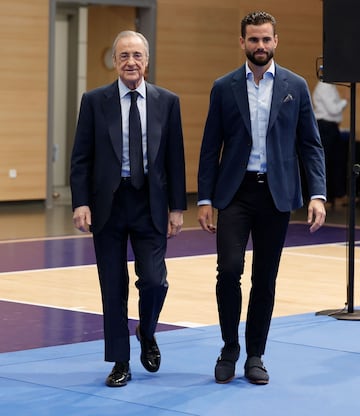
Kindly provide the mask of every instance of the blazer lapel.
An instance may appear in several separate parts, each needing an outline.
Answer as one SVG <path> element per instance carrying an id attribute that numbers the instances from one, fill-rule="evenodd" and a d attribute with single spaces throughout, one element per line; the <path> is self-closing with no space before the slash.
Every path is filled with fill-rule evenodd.
<path id="1" fill-rule="evenodd" d="M 110 138 L 116 154 L 121 163 L 122 160 L 122 128 L 121 109 L 119 92 L 118 87 L 118 82 L 114 81 L 104 92 L 103 109 L 107 122 Z"/>
<path id="2" fill-rule="evenodd" d="M 281 106 L 285 98 L 287 93 L 288 84 L 285 74 L 277 64 L 275 67 L 275 75 L 274 79 L 273 92 L 271 108 L 269 119 L 268 128 L 268 132 L 271 129 L 276 119 Z"/>
<path id="3" fill-rule="evenodd" d="M 248 131 L 249 135 L 251 135 L 250 111 L 249 108 L 248 97 L 246 83 L 245 65 L 243 65 L 235 74 L 233 78 L 231 83 L 234 93 L 235 99 L 239 108 L 244 123 Z"/>

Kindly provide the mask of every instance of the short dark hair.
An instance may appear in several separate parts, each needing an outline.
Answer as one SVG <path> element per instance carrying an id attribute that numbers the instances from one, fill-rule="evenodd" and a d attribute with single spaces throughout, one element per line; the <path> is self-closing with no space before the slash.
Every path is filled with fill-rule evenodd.
<path id="1" fill-rule="evenodd" d="M 246 27 L 249 25 L 261 25 L 267 23 L 271 23 L 273 27 L 274 33 L 275 35 L 276 27 L 276 21 L 274 17 L 270 14 L 266 12 L 262 11 L 256 11 L 250 13 L 243 18 L 241 22 L 241 35 L 244 39 L 246 35 Z"/>

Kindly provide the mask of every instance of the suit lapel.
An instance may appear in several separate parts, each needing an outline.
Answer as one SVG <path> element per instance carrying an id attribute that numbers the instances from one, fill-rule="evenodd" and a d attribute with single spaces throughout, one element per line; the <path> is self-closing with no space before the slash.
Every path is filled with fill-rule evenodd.
<path id="1" fill-rule="evenodd" d="M 161 120 L 163 115 L 162 112 L 162 107 L 161 103 L 159 99 L 160 94 L 157 90 L 152 84 L 146 83 L 146 87 L 147 95 L 146 100 L 147 122 L 147 152 L 148 162 L 150 166 L 155 159 L 160 145 L 161 133 Z"/>
<path id="2" fill-rule="evenodd" d="M 121 109 L 119 91 L 118 86 L 118 82 L 116 81 L 109 86 L 104 92 L 103 108 L 104 114 L 107 122 L 110 138 L 116 154 L 121 163 L 122 159 L 122 128 Z"/>
<path id="3" fill-rule="evenodd" d="M 248 131 L 249 135 L 251 135 L 251 130 L 250 115 L 246 82 L 245 65 L 243 65 L 235 74 L 233 78 L 231 83 L 234 93 L 235 99 L 236 101 L 245 125 Z"/>
<path id="4" fill-rule="evenodd" d="M 274 79 L 273 92 L 271 108 L 268 126 L 268 132 L 271 129 L 276 119 L 279 112 L 281 106 L 285 98 L 287 93 L 288 83 L 286 79 L 286 76 L 282 70 L 280 66 L 276 65 L 275 68 L 275 75 Z"/>

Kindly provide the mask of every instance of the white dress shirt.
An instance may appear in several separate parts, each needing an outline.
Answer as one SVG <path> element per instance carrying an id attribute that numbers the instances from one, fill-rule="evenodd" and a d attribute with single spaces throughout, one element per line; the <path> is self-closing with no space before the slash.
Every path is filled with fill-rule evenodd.
<path id="1" fill-rule="evenodd" d="M 313 93 L 313 98 L 314 110 L 315 116 L 317 120 L 323 120 L 331 122 L 340 123 L 342 120 L 343 115 L 342 114 L 347 104 L 347 100 L 341 98 L 338 92 L 336 85 L 327 83 L 320 81 L 316 86 Z"/>

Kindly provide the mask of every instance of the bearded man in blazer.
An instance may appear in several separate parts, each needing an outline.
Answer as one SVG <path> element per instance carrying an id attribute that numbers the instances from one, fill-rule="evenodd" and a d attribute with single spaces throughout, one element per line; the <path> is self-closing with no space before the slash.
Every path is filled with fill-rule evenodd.
<path id="1" fill-rule="evenodd" d="M 303 164 L 309 192 L 308 221 L 312 233 L 324 224 L 326 192 L 324 154 L 310 98 L 308 87 L 304 79 L 274 62 L 273 55 L 278 42 L 275 18 L 266 12 L 255 12 L 245 16 L 241 23 L 240 45 L 245 52 L 247 60 L 243 66 L 215 81 L 211 93 L 209 110 L 204 132 L 200 156 L 198 176 L 198 217 L 201 227 L 208 232 L 217 234 L 217 277 L 216 292 L 220 325 L 224 345 L 215 365 L 215 378 L 217 383 L 228 383 L 235 375 L 235 365 L 240 353 L 238 330 L 242 303 L 240 280 L 244 270 L 245 252 L 250 234 L 253 243 L 252 282 L 245 329 L 246 348 L 245 375 L 249 381 L 255 384 L 268 384 L 269 376 L 262 362 L 274 304 L 276 278 L 291 212 L 303 205 L 299 164 Z M 214 207 L 218 210 L 217 228 L 214 224 Z"/>
<path id="2" fill-rule="evenodd" d="M 146 82 L 144 76 L 148 64 L 149 48 L 146 38 L 138 32 L 124 31 L 117 36 L 113 45 L 113 62 L 119 78 L 110 85 L 101 87 L 84 94 L 82 98 L 72 155 L 70 180 L 72 194 L 73 220 L 75 227 L 84 232 L 92 231 L 103 305 L 105 350 L 105 361 L 114 362 L 112 370 L 106 380 L 106 384 L 111 387 L 124 387 L 131 378 L 128 318 L 128 294 L 129 280 L 127 246 L 130 239 L 135 259 L 136 286 L 139 291 L 139 323 L 136 334 L 141 346 L 140 360 L 147 371 L 154 372 L 159 369 L 161 356 L 154 334 L 168 288 L 167 273 L 165 261 L 167 238 L 175 236 L 180 232 L 183 221 L 182 211 L 186 209 L 185 170 L 183 139 L 179 99 L 174 93 Z M 141 126 L 140 136 L 142 157 L 140 183 L 134 181 L 135 174 L 130 162 L 130 93 L 137 95 L 135 99 Z"/>

